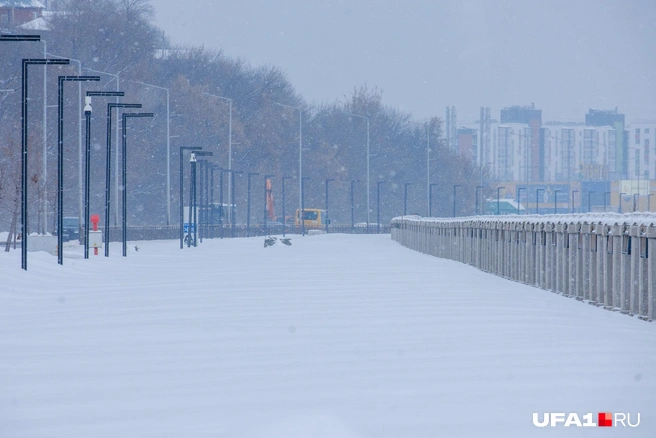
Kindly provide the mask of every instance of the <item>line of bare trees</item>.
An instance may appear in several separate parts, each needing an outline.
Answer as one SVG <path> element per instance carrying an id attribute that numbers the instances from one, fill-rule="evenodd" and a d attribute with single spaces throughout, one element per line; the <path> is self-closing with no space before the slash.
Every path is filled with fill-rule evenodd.
<path id="1" fill-rule="evenodd" d="M 431 144 L 431 183 L 435 183 L 433 214 L 451 216 L 452 184 L 463 184 L 458 196 L 459 214 L 473 213 L 475 183 L 483 173 L 470 162 L 447 148 L 442 140 L 442 120 L 436 116 L 416 124 L 411 114 L 384 105 L 381 90 L 362 85 L 341 100 L 316 106 L 308 105 L 280 69 L 272 66 L 253 67 L 243 60 L 226 57 L 222 52 L 201 47 L 173 48 L 153 22 L 153 11 L 149 0 L 68 0 L 61 8 L 67 12 L 53 15 L 50 31 L 40 33 L 47 42 L 49 53 L 81 60 L 83 67 L 119 75 L 121 90 L 127 92 L 123 102 L 143 103 L 143 111 L 154 111 L 156 118 L 129 124 L 128 177 L 129 224 L 136 225 L 165 224 L 167 220 L 166 201 L 166 93 L 141 82 L 170 88 L 172 206 L 178 206 L 178 152 L 180 146 L 200 146 L 214 153 L 213 160 L 222 167 L 228 167 L 228 103 L 214 95 L 232 99 L 232 169 L 276 175 L 273 191 L 278 199 L 281 176 L 298 177 L 298 112 L 276 105 L 275 101 L 303 109 L 303 175 L 311 177 L 306 186 L 305 206 L 323 207 L 324 179 L 331 178 L 331 216 L 335 222 L 350 222 L 350 181 L 360 180 L 356 194 L 356 221 L 364 221 L 367 207 L 364 180 L 366 176 L 366 121 L 348 113 L 369 117 L 370 125 L 371 198 L 375 199 L 375 180 L 387 180 L 381 206 L 383 221 L 402 213 L 404 183 L 412 182 L 408 202 L 410 211 L 426 214 L 426 144 Z M 56 135 L 56 76 L 77 73 L 76 65 L 47 70 L 47 185 L 44 179 L 42 137 L 43 72 L 35 69 L 30 80 L 30 217 L 30 223 L 39 230 L 53 231 Z M 20 92 L 0 97 L 0 230 L 15 229 L 19 139 Z M 65 86 L 64 150 L 65 154 L 64 208 L 66 216 L 79 216 L 79 188 L 78 101 L 77 85 Z M 94 99 L 92 125 L 92 212 L 103 212 L 104 192 L 106 101 Z M 0 88 L 20 89 L 20 58 L 42 56 L 43 48 L 33 44 L 3 49 L 0 67 Z M 245 176 L 236 181 L 236 200 L 239 221 L 245 221 Z M 115 90 L 115 76 L 101 74 L 102 82 L 82 85 L 81 90 L 100 89 Z M 295 209 L 299 183 L 287 185 L 288 211 Z M 256 222 L 264 213 L 258 208 L 260 196 L 253 196 L 252 220 Z M 42 223 L 41 217 L 48 217 L 48 223 Z"/>

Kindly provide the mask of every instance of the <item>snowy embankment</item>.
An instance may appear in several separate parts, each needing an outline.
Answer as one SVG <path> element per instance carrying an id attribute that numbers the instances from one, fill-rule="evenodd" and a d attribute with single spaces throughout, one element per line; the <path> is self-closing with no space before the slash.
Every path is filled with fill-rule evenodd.
<path id="1" fill-rule="evenodd" d="M 452 437 L 607 436 L 656 437 L 656 325 L 608 312 L 554 294 L 487 274 L 462 264 L 417 253 L 391 241 L 389 235 L 293 237 L 293 245 L 263 248 L 262 238 L 206 241 L 196 249 L 179 250 L 177 241 L 140 242 L 126 259 L 119 257 L 120 245 L 113 245 L 111 258 L 80 259 L 81 249 L 71 249 L 62 268 L 50 254 L 30 253 L 29 272 L 20 271 L 19 252 L 0 253 L 0 437 L 237 437 Z M 537 429 L 532 423 L 532 412 L 641 412 L 638 429 L 558 428 Z"/>

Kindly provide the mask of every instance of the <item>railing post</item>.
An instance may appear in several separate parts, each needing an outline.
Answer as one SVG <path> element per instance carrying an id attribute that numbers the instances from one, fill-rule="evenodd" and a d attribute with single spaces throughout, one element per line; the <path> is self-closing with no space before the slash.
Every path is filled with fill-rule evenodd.
<path id="1" fill-rule="evenodd" d="M 656 227 L 652 224 L 646 228 L 645 236 L 647 240 L 648 251 L 647 252 L 647 305 L 647 318 L 651 321 L 656 320 Z"/>

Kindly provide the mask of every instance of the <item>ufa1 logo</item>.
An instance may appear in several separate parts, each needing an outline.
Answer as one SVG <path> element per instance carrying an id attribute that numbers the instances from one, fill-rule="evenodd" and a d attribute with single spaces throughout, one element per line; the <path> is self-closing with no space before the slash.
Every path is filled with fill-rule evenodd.
<path id="1" fill-rule="evenodd" d="M 634 422 L 632 422 L 632 416 L 628 413 L 617 413 L 601 412 L 596 415 L 596 423 L 594 413 L 588 413 L 580 417 L 575 413 L 544 413 L 541 418 L 538 413 L 533 413 L 533 424 L 538 427 L 556 427 L 562 424 L 563 427 L 629 427 L 634 428 L 639 426 L 640 422 L 640 413 L 637 414 L 637 419 L 633 417 Z"/>

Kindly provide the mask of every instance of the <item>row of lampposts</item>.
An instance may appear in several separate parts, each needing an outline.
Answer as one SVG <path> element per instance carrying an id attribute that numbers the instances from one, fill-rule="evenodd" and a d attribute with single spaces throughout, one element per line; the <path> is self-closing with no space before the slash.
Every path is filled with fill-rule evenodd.
<path id="1" fill-rule="evenodd" d="M 28 89 L 29 65 L 41 65 L 45 67 L 53 65 L 68 65 L 71 60 L 78 62 L 80 73 L 82 69 L 80 60 L 47 54 L 45 47 L 43 53 L 53 58 L 34 59 L 30 58 L 22 60 L 21 147 L 21 223 L 20 227 L 21 243 L 21 268 L 27 271 L 28 225 L 28 216 L 27 212 L 28 200 L 28 109 L 29 96 Z M 58 264 L 63 264 L 63 158 L 64 153 L 63 138 L 64 82 L 88 82 L 101 80 L 98 76 L 79 76 L 58 76 L 58 127 L 57 170 L 57 246 Z M 116 92 L 90 91 L 86 93 L 84 110 L 86 129 L 85 156 L 85 166 L 82 172 L 82 149 L 80 144 L 79 177 L 81 186 L 84 177 L 84 194 L 80 193 L 80 210 L 84 212 L 84 255 L 87 259 L 89 254 L 90 194 L 90 167 L 91 155 L 90 138 L 92 105 L 91 107 L 91 97 L 121 97 L 125 94 L 117 90 Z M 127 139 L 126 120 L 131 117 L 152 117 L 153 113 L 123 113 L 123 177 L 122 181 L 123 191 L 123 256 L 126 256 L 127 232 L 127 175 L 126 171 L 127 161 Z M 107 124 L 107 159 L 105 212 L 106 216 L 105 237 L 105 256 L 109 256 L 109 202 L 111 143 L 111 106 L 134 108 L 142 106 L 138 104 L 110 104 L 108 105 Z M 0 42 L 37 42 L 42 40 L 39 35 L 0 35 Z M 79 128 L 81 140 L 81 123 Z"/>

